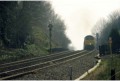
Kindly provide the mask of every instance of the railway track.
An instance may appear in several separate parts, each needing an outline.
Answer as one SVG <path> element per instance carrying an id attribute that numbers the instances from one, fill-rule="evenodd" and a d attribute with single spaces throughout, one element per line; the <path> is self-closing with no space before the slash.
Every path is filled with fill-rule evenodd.
<path id="1" fill-rule="evenodd" d="M 32 64 L 33 66 L 34 63 L 38 63 L 50 60 L 54 59 L 60 57 L 58 58 L 71 54 L 72 53 L 79 52 L 77 51 L 66 51 L 62 52 L 53 54 L 40 57 L 36 57 L 28 59 L 17 61 L 3 64 L 0 65 L 0 73 L 7 70 L 8 68 L 8 70 L 13 69 L 19 67 L 19 68 L 24 66 L 24 67 Z"/>
<path id="2" fill-rule="evenodd" d="M 49 67 L 52 66 L 62 63 L 70 61 L 84 56 L 89 54 L 93 52 L 93 51 L 86 53 L 88 52 L 84 50 L 82 51 L 67 51 L 62 53 L 49 55 L 42 57 L 38 57 L 30 59 L 23 60 L 9 63 L 4 64 L 0 64 L 2 65 L 0 68 L 1 72 L 0 73 L 0 79 L 2 80 L 6 79 L 10 79 L 18 76 L 23 75 L 34 72 L 38 70 L 44 69 Z"/>

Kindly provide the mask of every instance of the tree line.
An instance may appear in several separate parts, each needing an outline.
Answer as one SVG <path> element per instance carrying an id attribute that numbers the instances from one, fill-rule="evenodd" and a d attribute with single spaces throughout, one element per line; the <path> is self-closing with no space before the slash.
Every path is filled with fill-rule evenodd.
<path id="1" fill-rule="evenodd" d="M 25 48 L 27 44 L 28 45 L 33 44 L 37 44 L 37 42 L 39 42 L 43 41 L 44 42 L 48 42 L 49 38 L 49 35 L 48 24 L 51 23 L 53 24 L 53 30 L 52 35 L 53 33 L 52 39 L 52 43 L 56 44 L 58 46 L 64 47 L 66 48 L 70 42 L 70 40 L 66 37 L 65 32 L 65 26 L 64 21 L 60 19 L 60 17 L 56 14 L 52 8 L 50 3 L 46 1 L 0 1 L 0 40 L 1 44 L 0 45 L 1 47 L 12 48 Z M 39 35 L 38 37 L 44 36 L 46 39 L 47 40 L 42 40 L 42 37 L 41 39 L 37 38 L 37 34 Z M 38 33 L 40 31 L 42 32 L 42 34 Z M 38 39 L 40 40 L 38 41 L 37 39 Z M 41 44 L 43 43 L 39 43 Z M 42 46 L 44 46 L 43 44 Z M 50 22 L 51 21 L 53 22 Z M 48 47 L 48 44 L 47 45 Z"/>
<path id="2" fill-rule="evenodd" d="M 109 18 L 105 19 L 101 19 L 98 21 L 93 29 L 93 35 L 95 36 L 97 32 L 99 35 L 98 45 L 108 45 L 109 43 L 109 37 L 113 38 L 112 39 L 112 51 L 114 52 L 120 49 L 120 44 L 119 46 L 120 42 L 120 11 L 116 11 L 112 13 L 107 17 Z"/>

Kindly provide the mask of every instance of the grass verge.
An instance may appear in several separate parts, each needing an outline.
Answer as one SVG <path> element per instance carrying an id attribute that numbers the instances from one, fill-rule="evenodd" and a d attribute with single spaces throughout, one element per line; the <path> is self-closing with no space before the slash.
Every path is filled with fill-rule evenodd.
<path id="1" fill-rule="evenodd" d="M 27 50 L 23 49 L 0 49 L 0 64 L 1 64 L 14 61 L 21 60 L 34 57 L 47 55 L 48 54 L 46 50 L 44 48 L 43 50 L 34 46 L 29 46 L 29 48 Z"/>
<path id="2" fill-rule="evenodd" d="M 103 56 L 102 61 L 99 67 L 87 76 L 84 78 L 82 79 L 85 80 L 110 80 L 111 78 L 111 61 L 110 57 L 108 58 L 104 58 Z M 115 73 L 116 80 L 120 80 L 120 55 L 114 55 L 112 63 L 112 68 L 115 68 L 115 71 L 116 75 Z"/>

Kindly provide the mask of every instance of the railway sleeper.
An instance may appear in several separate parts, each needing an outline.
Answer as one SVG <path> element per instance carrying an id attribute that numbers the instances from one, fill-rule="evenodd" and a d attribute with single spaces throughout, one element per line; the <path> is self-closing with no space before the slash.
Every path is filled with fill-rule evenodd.
<path id="1" fill-rule="evenodd" d="M 0 75 L 0 78 L 5 77 L 11 75 L 7 73 L 4 73 Z"/>

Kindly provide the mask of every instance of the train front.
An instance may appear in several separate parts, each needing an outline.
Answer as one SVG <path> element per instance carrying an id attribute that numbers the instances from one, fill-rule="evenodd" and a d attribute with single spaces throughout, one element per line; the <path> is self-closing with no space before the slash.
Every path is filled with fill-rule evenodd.
<path id="1" fill-rule="evenodd" d="M 89 35 L 87 35 L 84 39 L 84 50 L 91 50 L 95 49 L 95 38 L 93 36 Z"/>

